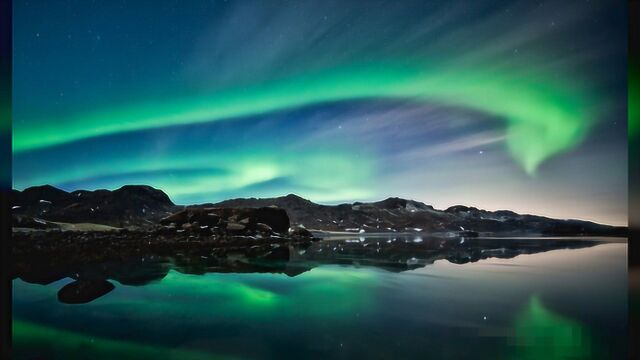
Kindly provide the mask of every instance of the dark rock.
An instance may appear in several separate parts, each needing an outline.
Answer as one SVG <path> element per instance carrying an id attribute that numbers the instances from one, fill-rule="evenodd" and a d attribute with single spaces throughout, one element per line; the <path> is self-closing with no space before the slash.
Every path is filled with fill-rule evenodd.
<path id="1" fill-rule="evenodd" d="M 290 236 L 297 237 L 311 238 L 313 235 L 307 229 L 302 226 L 299 225 L 294 227 L 290 228 L 288 232 Z"/>
<path id="2" fill-rule="evenodd" d="M 255 225 L 255 229 L 259 232 L 264 235 L 269 235 L 273 233 L 273 229 L 268 225 L 263 223 L 256 223 Z"/>
<path id="3" fill-rule="evenodd" d="M 277 232 L 282 233 L 287 231 L 290 225 L 290 221 L 287 213 L 284 209 L 271 207 L 263 207 L 255 210 L 255 223 L 263 223 L 269 225 L 273 230 Z"/>
<path id="4" fill-rule="evenodd" d="M 105 280 L 78 280 L 66 285 L 58 291 L 58 300 L 63 303 L 70 304 L 77 304 L 88 303 L 110 292 L 115 288 L 113 284 Z"/>
<path id="5" fill-rule="evenodd" d="M 176 224 L 174 225 L 180 226 L 185 223 L 189 222 L 189 211 L 185 209 L 181 211 L 168 216 L 160 220 L 160 224 L 165 225 Z"/>
<path id="6" fill-rule="evenodd" d="M 157 231 L 158 234 L 164 234 L 166 235 L 175 233 L 175 232 L 177 228 L 175 226 L 171 226 L 164 226 L 160 227 Z"/>
<path id="7" fill-rule="evenodd" d="M 261 207 L 211 207 L 199 208 L 210 213 L 214 213 L 220 216 L 222 220 L 233 222 L 238 222 L 243 221 L 245 224 L 250 226 L 257 223 L 263 223 L 268 225 L 276 232 L 286 233 L 286 232 L 290 225 L 289 217 L 286 210 L 281 208 L 268 206 L 263 206 Z M 189 209 L 199 209 L 194 207 Z"/>
<path id="8" fill-rule="evenodd" d="M 195 232 L 201 235 L 211 235 L 213 234 L 212 230 L 209 226 L 205 225 L 203 226 L 198 226 L 197 228 L 193 229 Z"/>
<path id="9" fill-rule="evenodd" d="M 213 226 L 217 226 L 220 220 L 220 216 L 214 213 L 206 211 L 204 208 L 203 211 L 191 211 L 189 218 L 189 221 L 194 222 L 198 222 L 200 225 Z"/>
<path id="10" fill-rule="evenodd" d="M 269 227 L 271 231 L 282 232 L 286 232 L 290 224 L 288 216 L 284 209 L 271 207 L 251 208 L 200 208 L 192 207 L 179 212 L 162 219 L 160 223 L 164 225 L 171 223 L 182 224 L 196 221 L 201 225 L 224 227 L 231 231 L 237 232 L 245 230 L 252 230 L 256 228 L 256 224 L 260 223 Z M 224 226 L 227 223 L 233 223 L 232 227 Z M 243 228 L 238 227 L 242 224 Z"/>
<path id="11" fill-rule="evenodd" d="M 241 232 L 245 230 L 245 225 L 240 224 L 231 222 L 226 225 L 226 230 L 230 232 Z"/>

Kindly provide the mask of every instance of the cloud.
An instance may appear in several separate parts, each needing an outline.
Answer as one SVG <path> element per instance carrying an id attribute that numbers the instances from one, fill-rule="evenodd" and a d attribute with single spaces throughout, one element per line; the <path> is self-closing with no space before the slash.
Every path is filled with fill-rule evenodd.
<path id="1" fill-rule="evenodd" d="M 493 131 L 488 131 L 480 133 L 472 134 L 450 139 L 447 141 L 433 144 L 429 144 L 419 148 L 413 149 L 398 156 L 395 158 L 400 158 L 404 161 L 411 161 L 416 163 L 429 157 L 439 157 L 444 158 L 450 155 L 468 150 L 481 149 L 489 145 L 493 145 L 504 141 L 505 137 L 504 133 Z"/>

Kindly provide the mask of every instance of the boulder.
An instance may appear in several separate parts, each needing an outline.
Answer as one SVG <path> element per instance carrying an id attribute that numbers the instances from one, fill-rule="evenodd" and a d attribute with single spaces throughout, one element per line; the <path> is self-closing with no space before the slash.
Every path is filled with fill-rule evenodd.
<path id="1" fill-rule="evenodd" d="M 189 222 L 197 222 L 201 225 L 212 226 L 217 226 L 220 221 L 220 216 L 216 214 L 211 212 L 205 211 L 207 209 L 203 209 L 203 211 L 192 211 L 189 217 Z"/>
<path id="2" fill-rule="evenodd" d="M 288 233 L 290 236 L 297 237 L 301 237 L 310 238 L 314 236 L 302 225 L 298 225 L 288 229 Z"/>
<path id="3" fill-rule="evenodd" d="M 199 227 L 192 229 L 197 233 L 203 235 L 209 235 L 213 234 L 212 230 L 209 226 L 205 225 L 201 225 L 203 226 L 197 226 Z"/>
<path id="4" fill-rule="evenodd" d="M 228 223 L 226 227 L 227 231 L 232 232 L 240 232 L 245 230 L 245 225 L 240 224 L 231 222 L 229 223 Z"/>
<path id="5" fill-rule="evenodd" d="M 268 225 L 276 232 L 281 233 L 285 233 L 288 229 L 290 225 L 290 221 L 286 211 L 282 208 L 268 207 L 264 207 L 255 209 L 255 223 L 262 223 Z"/>
<path id="6" fill-rule="evenodd" d="M 255 225 L 255 229 L 262 234 L 267 235 L 269 235 L 273 233 L 273 229 L 268 225 L 263 223 L 256 223 Z"/>
<path id="7" fill-rule="evenodd" d="M 70 304 L 81 304 L 90 302 L 112 291 L 115 287 L 113 284 L 106 280 L 78 280 L 66 285 L 58 291 L 58 300 L 63 303 Z"/>
<path id="8" fill-rule="evenodd" d="M 259 208 L 189 208 L 164 218 L 159 222 L 163 225 L 167 225 L 174 223 L 179 226 L 189 223 L 197 222 L 200 226 L 204 225 L 212 227 L 217 226 L 223 226 L 226 222 L 244 226 L 243 230 L 234 230 L 239 227 L 233 224 L 234 231 L 242 231 L 246 229 L 255 229 L 258 223 L 268 226 L 271 230 L 280 233 L 286 233 L 290 225 L 289 217 L 284 209 L 272 207 L 263 207 Z"/>
<path id="9" fill-rule="evenodd" d="M 169 225 L 173 223 L 175 227 L 175 225 L 180 226 L 185 223 L 189 222 L 189 210 L 186 209 L 168 216 L 160 220 L 160 224 L 165 225 Z"/>

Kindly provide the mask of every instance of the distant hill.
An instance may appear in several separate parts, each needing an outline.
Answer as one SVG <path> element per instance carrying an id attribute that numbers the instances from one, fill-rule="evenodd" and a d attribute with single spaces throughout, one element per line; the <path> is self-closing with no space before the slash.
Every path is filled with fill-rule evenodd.
<path id="1" fill-rule="evenodd" d="M 31 187 L 21 191 L 13 190 L 11 200 L 13 208 L 12 213 L 19 216 L 25 216 L 47 220 L 71 223 L 93 223 L 117 226 L 138 226 L 146 224 L 155 224 L 161 218 L 182 208 L 174 204 L 164 192 L 149 186 L 139 185 L 128 185 L 112 191 L 103 189 L 94 191 L 80 190 L 69 192 L 47 185 Z"/>
<path id="2" fill-rule="evenodd" d="M 286 209 L 293 224 L 303 224 L 306 228 L 331 231 L 398 232 L 414 231 L 441 232 L 468 230 L 480 232 L 558 235 L 603 235 L 626 236 L 626 228 L 603 225 L 581 220 L 562 220 L 532 215 L 522 215 L 508 210 L 490 211 L 459 205 L 441 211 L 421 202 L 394 197 L 376 202 L 333 205 L 320 205 L 293 194 L 281 197 L 257 199 L 253 198 L 232 199 L 213 204 L 204 204 L 199 206 L 226 207 L 250 207 L 277 206 Z"/>
<path id="3" fill-rule="evenodd" d="M 292 224 L 301 224 L 310 229 L 333 231 L 366 232 L 456 232 L 464 229 L 478 232 L 497 233 L 557 235 L 595 235 L 626 236 L 627 229 L 578 220 L 562 220 L 532 215 L 522 215 L 508 210 L 490 211 L 459 205 L 441 211 L 421 202 L 394 197 L 376 202 L 329 205 L 318 204 L 293 194 L 282 197 L 268 198 L 242 198 L 226 200 L 218 203 L 191 205 L 186 207 L 227 207 L 234 208 L 275 206 L 286 209 Z M 104 190 L 87 191 L 78 190 L 71 193 L 46 185 L 28 188 L 23 191 L 12 190 L 13 215 L 71 223 L 94 223 L 115 226 L 137 226 L 157 224 L 160 219 L 185 207 L 174 204 L 164 192 L 149 186 L 137 185 L 128 185 L 114 191 Z"/>

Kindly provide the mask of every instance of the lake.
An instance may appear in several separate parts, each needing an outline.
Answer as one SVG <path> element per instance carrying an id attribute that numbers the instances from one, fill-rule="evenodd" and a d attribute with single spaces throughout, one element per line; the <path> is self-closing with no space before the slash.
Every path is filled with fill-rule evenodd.
<path id="1" fill-rule="evenodd" d="M 377 236 L 356 236 L 327 239 L 305 248 L 290 247 L 283 250 L 287 256 L 253 262 L 229 252 L 223 259 L 205 255 L 179 254 L 169 258 L 147 253 L 135 258 L 85 266 L 47 278 L 55 270 L 42 267 L 13 280 L 13 350 L 15 359 L 407 359 L 539 359 L 627 358 L 627 239 L 599 238 L 433 238 L 419 235 Z M 73 287 L 78 279 L 91 286 Z M 67 285 L 66 297 L 58 299 Z"/>

